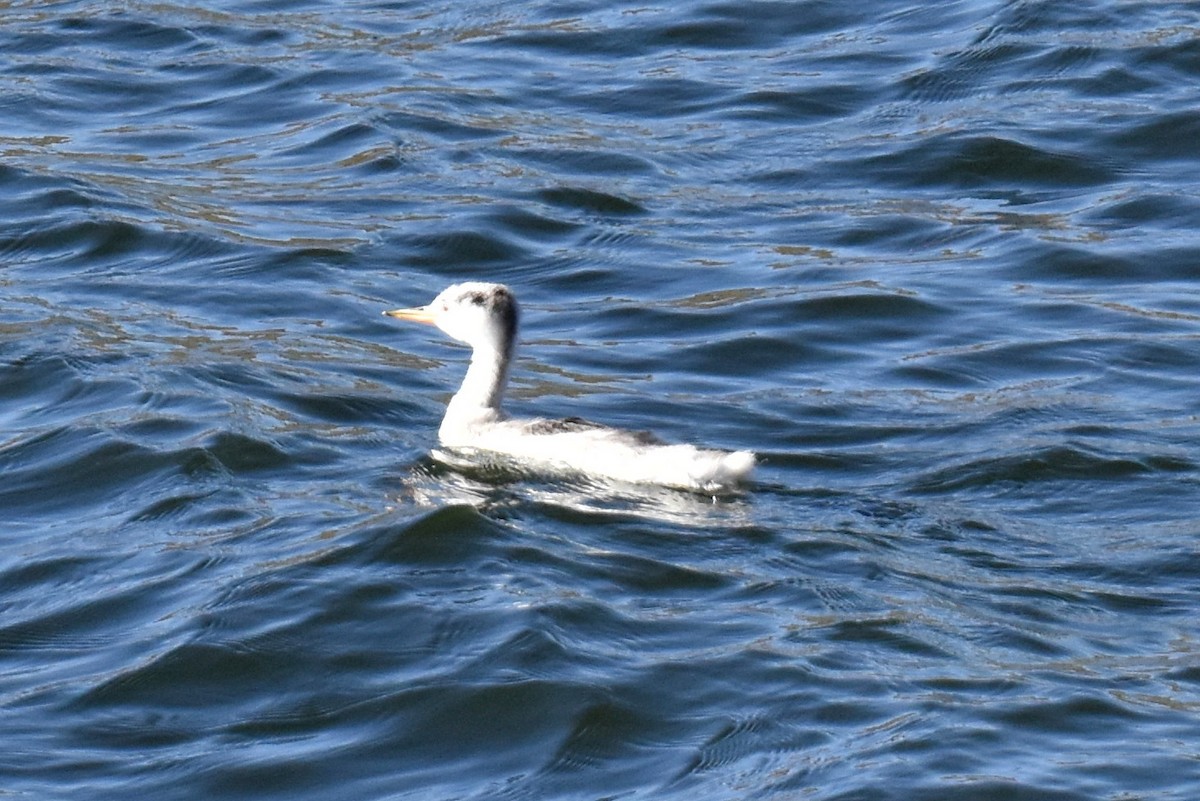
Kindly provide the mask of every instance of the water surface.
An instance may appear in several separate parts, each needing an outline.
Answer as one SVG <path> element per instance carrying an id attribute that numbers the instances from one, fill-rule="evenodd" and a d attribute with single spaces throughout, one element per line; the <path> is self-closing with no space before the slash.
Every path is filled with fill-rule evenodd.
<path id="1" fill-rule="evenodd" d="M 1200 17 L 1188 2 L 1096 2 L 504 4 L 229 2 L 208 3 L 9 2 L 0 13 L 0 367 L 0 789 L 16 798 L 559 799 L 1190 799 L 1200 796 L 1200 553 L 1195 510 L 1200 484 L 1200 153 Z M 526 322 L 509 405 L 523 415 L 575 415 L 761 456 L 756 485 L 727 500 L 509 471 L 451 469 L 432 457 L 438 420 L 468 355 L 434 331 L 382 318 L 381 309 L 425 302 L 449 282 L 502 280 L 522 297 Z"/>

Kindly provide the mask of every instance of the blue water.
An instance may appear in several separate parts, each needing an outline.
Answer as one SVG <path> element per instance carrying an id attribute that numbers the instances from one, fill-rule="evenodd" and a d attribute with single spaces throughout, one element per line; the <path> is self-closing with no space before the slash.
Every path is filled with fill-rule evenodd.
<path id="1" fill-rule="evenodd" d="M 568 3 L 220 2 L 203 4 L 23 0 L 0 9 L 0 795 L 23 799 L 1043 799 L 1188 801 L 1200 797 L 1200 13 L 1191 2 Z M 739 496 L 721 499 L 530 473 L 450 468 L 432 457 L 438 420 L 468 355 L 436 331 L 381 317 L 463 279 L 504 281 L 522 298 L 525 326 L 509 406 L 521 415 L 574 415 L 761 456 L 756 482 Z"/>

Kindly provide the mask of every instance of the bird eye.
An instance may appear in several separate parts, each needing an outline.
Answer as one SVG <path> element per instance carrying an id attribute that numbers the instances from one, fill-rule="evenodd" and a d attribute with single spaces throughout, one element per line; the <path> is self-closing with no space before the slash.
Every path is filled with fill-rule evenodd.
<path id="1" fill-rule="evenodd" d="M 480 306 L 484 305 L 485 301 L 485 296 L 481 293 L 473 293 L 470 298 L 471 303 L 475 305 Z"/>

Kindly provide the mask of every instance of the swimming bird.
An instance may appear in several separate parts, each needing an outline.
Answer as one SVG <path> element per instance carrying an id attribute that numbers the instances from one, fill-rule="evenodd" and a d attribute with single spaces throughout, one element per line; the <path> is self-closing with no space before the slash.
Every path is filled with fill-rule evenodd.
<path id="1" fill-rule="evenodd" d="M 698 448 L 688 444 L 667 444 L 650 434 L 610 428 L 575 417 L 563 419 L 513 419 L 502 409 L 502 400 L 516 346 L 520 312 L 514 295 L 505 285 L 481 282 L 464 282 L 448 287 L 426 306 L 383 311 L 386 316 L 432 325 L 473 349 L 469 366 L 459 391 L 451 398 L 438 431 L 439 443 L 452 450 L 498 454 L 538 468 L 581 473 L 630 483 L 651 484 L 711 493 L 731 490 L 750 476 L 756 462 L 754 454 L 744 450 L 729 452 Z"/>

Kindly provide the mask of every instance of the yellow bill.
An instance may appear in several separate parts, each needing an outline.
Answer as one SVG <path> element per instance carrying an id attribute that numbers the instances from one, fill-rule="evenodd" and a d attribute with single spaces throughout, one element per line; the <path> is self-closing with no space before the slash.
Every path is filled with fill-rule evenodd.
<path id="1" fill-rule="evenodd" d="M 433 311 L 428 307 L 417 307 L 415 308 L 407 308 L 384 311 L 384 315 L 400 319 L 429 324 L 435 324 Z"/>

